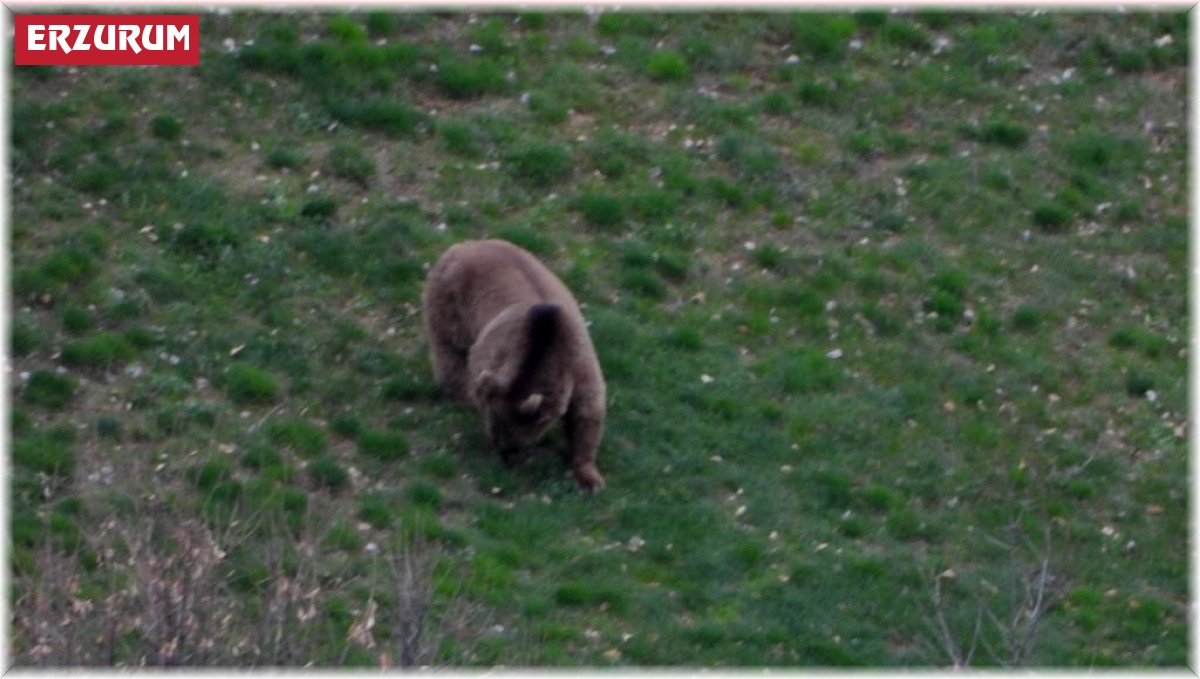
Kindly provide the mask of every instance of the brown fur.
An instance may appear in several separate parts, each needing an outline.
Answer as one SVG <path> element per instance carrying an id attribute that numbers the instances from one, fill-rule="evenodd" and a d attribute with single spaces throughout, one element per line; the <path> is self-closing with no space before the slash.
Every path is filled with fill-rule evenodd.
<path id="1" fill-rule="evenodd" d="M 576 480 L 585 491 L 600 490 L 606 483 L 594 463 L 605 423 L 605 385 L 598 360 L 576 300 L 563 283 L 532 254 L 502 240 L 467 241 L 448 248 L 429 272 L 422 302 L 436 382 L 446 396 L 471 403 L 483 412 L 487 437 L 507 461 L 517 450 L 537 442 L 557 420 L 562 419 L 568 442 L 567 454 Z"/>

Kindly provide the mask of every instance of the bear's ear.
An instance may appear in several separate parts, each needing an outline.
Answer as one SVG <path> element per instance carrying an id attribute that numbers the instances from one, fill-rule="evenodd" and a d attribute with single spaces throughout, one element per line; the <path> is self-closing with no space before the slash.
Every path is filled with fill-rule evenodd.
<path id="1" fill-rule="evenodd" d="M 482 370 L 475 382 L 475 393 L 480 401 L 489 400 L 495 396 L 499 390 L 499 384 L 494 374 L 489 370 Z"/>
<path id="2" fill-rule="evenodd" d="M 522 402 L 518 408 L 518 412 L 526 416 L 532 416 L 538 411 L 543 401 L 543 395 L 539 393 L 533 393 Z"/>

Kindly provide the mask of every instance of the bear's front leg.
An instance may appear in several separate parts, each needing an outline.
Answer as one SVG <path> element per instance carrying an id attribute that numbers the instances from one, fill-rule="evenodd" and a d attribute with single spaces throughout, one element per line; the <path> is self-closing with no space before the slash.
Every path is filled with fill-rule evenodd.
<path id="1" fill-rule="evenodd" d="M 584 491 L 590 493 L 602 490 L 605 486 L 605 480 L 596 465 L 596 458 L 605 423 L 605 412 L 602 393 L 600 394 L 585 394 L 573 399 L 572 403 L 564 417 L 564 425 L 567 441 L 569 459 L 575 479 Z"/>
<path id="2" fill-rule="evenodd" d="M 431 353 L 435 381 L 441 392 L 446 396 L 456 401 L 464 402 L 469 400 L 467 385 L 468 358 L 466 352 L 436 338 L 432 340 Z"/>

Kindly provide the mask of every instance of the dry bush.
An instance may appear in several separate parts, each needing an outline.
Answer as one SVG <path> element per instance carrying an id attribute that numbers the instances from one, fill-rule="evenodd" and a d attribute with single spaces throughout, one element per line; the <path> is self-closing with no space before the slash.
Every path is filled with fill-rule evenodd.
<path id="1" fill-rule="evenodd" d="M 956 669 L 971 667 L 980 649 L 986 654 L 986 665 L 1006 667 L 1024 667 L 1031 664 L 1043 619 L 1058 598 L 1062 588 L 1051 571 L 1051 536 L 1047 529 L 1043 545 L 1039 548 L 1027 540 L 1018 545 L 992 540 L 1007 551 L 1009 557 L 1004 570 L 1005 582 L 1000 585 L 993 584 L 986 578 L 978 578 L 969 583 L 959 582 L 961 576 L 952 569 L 946 569 L 932 576 L 932 584 L 929 596 L 932 611 L 925 621 L 931 636 Z M 954 618 L 961 620 L 961 614 L 972 602 L 974 606 L 970 634 L 963 634 L 950 620 Z M 942 583 L 956 583 L 957 595 L 970 597 L 970 604 L 950 601 Z"/>
<path id="2" fill-rule="evenodd" d="M 475 634 L 484 624 L 479 611 L 455 595 L 436 602 L 434 570 L 439 554 L 434 544 L 404 538 L 373 556 L 374 568 L 362 568 L 353 558 L 323 562 L 319 545 L 324 525 L 312 507 L 299 536 L 279 517 L 256 517 L 254 521 L 228 521 L 220 531 L 163 503 L 153 503 L 129 517 L 106 519 L 100 530 L 85 536 L 85 547 L 70 552 L 45 544 L 36 554 L 34 568 L 16 577 L 18 595 L 13 603 L 11 661 L 18 667 L 143 666 L 326 666 L 343 664 L 355 646 L 371 652 L 379 665 L 411 667 L 436 663 L 440 642 L 450 636 L 462 638 Z M 230 553 L 241 548 L 261 557 L 261 577 L 232 587 Z M 373 593 L 363 605 L 350 611 L 354 619 L 349 625 L 330 618 L 329 603 L 335 596 L 348 601 L 365 588 Z M 83 569 L 80 556 L 86 550 L 94 555 L 94 566 Z M 377 615 L 387 623 L 376 628 Z"/>

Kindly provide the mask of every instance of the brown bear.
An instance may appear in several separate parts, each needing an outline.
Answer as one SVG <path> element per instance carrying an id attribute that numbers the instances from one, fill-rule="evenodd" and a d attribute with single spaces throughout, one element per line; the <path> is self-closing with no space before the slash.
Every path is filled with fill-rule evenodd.
<path id="1" fill-rule="evenodd" d="M 564 453 L 581 488 L 589 493 L 604 488 L 605 482 L 595 463 L 606 417 L 606 389 L 597 357 L 576 300 L 566 286 L 531 253 L 501 239 L 459 242 L 443 253 L 428 274 L 423 297 L 423 310 L 435 379 L 444 395 L 474 404 L 483 414 L 486 434 L 505 462 L 512 464 L 519 450 L 541 439 L 556 420 L 562 419 L 568 448 Z"/>

